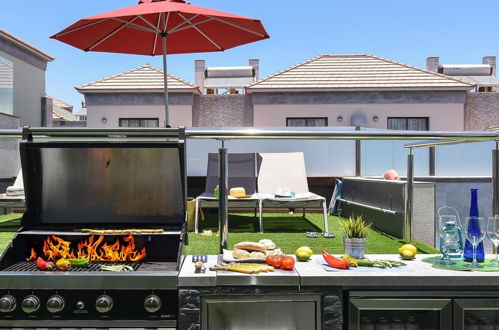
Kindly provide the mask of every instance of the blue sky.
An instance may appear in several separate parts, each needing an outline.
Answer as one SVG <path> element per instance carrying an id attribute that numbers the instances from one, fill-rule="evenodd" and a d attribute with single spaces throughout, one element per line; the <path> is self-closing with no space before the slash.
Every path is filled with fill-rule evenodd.
<path id="1" fill-rule="evenodd" d="M 327 0 L 304 1 L 260 0 L 245 1 L 225 0 L 190 0 L 193 4 L 261 19 L 271 37 L 267 40 L 232 49 L 222 53 L 205 53 L 169 56 L 169 72 L 189 81 L 194 81 L 194 59 L 207 59 L 207 66 L 236 65 L 246 65 L 249 58 L 259 58 L 262 77 L 276 72 L 323 53 L 370 53 L 424 68 L 426 56 L 441 56 L 441 63 L 481 63 L 481 58 L 486 55 L 499 55 L 499 1 L 490 1 L 485 4 L 467 0 L 367 0 L 349 1 Z M 11 1 L 4 0 L 0 12 L 0 27 L 56 57 L 55 61 L 48 65 L 46 92 L 79 108 L 83 97 L 74 90 L 75 86 L 128 70 L 146 63 L 161 67 L 161 57 L 155 57 L 98 53 L 85 53 L 48 37 L 81 18 L 135 4 L 139 0 L 33 0 Z"/>

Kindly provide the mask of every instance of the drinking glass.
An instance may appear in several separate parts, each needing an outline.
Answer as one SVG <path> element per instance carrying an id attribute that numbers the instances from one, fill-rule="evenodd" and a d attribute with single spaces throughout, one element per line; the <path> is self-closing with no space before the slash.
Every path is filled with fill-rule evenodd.
<path id="1" fill-rule="evenodd" d="M 487 230 L 487 235 L 488 239 L 492 242 L 495 248 L 495 262 L 489 264 L 489 266 L 495 267 L 499 267 L 498 253 L 499 253 L 498 249 L 499 245 L 499 215 L 495 215 L 494 217 L 489 217 L 488 219 Z"/>
<path id="2" fill-rule="evenodd" d="M 448 253 L 450 244 L 459 244 L 459 232 L 458 227 L 457 220 L 455 215 L 443 215 L 439 217 L 439 235 L 443 241 L 442 248 L 442 252 L 443 254 L 441 259 L 436 262 L 440 264 L 451 265 L 457 263 L 451 260 Z"/>
<path id="3" fill-rule="evenodd" d="M 470 242 L 473 248 L 473 262 L 465 267 L 474 268 L 481 268 L 484 266 L 479 264 L 476 260 L 476 255 L 477 245 L 484 239 L 485 235 L 486 229 L 483 217 L 467 217 L 464 230 L 465 230 L 465 235 L 466 239 Z"/>

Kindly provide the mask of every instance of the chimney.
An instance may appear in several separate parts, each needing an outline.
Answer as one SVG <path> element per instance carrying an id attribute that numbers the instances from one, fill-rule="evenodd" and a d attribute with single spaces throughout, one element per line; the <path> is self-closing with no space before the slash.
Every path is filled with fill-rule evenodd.
<path id="1" fill-rule="evenodd" d="M 195 60 L 195 84 L 198 85 L 202 94 L 205 94 L 204 81 L 205 83 L 205 68 L 206 70 L 205 64 L 205 60 Z"/>
<path id="2" fill-rule="evenodd" d="M 254 82 L 259 80 L 259 59 L 249 59 L 249 65 L 252 66 L 255 72 Z"/>
<path id="3" fill-rule="evenodd" d="M 496 76 L 496 56 L 485 56 L 484 58 L 483 56 L 482 62 L 483 64 L 487 64 L 491 65 L 492 69 L 492 73 L 491 74 L 492 76 Z"/>
<path id="4" fill-rule="evenodd" d="M 438 72 L 439 61 L 439 57 L 427 57 L 426 62 L 426 68 L 428 71 L 437 72 Z"/>

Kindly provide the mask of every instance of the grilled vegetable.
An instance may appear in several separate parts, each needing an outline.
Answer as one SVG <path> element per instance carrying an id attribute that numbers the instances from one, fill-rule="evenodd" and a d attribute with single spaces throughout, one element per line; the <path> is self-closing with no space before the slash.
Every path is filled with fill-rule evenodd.
<path id="1" fill-rule="evenodd" d="M 66 271 L 70 269 L 71 267 L 71 263 L 67 260 L 63 258 L 61 259 L 59 259 L 56 263 L 57 269 L 61 270 L 62 271 Z"/>
<path id="2" fill-rule="evenodd" d="M 404 262 L 392 260 L 375 260 L 373 263 L 372 267 L 383 268 L 389 268 L 403 266 L 407 265 Z"/>
<path id="3" fill-rule="evenodd" d="M 263 272 L 273 272 L 275 267 L 271 266 L 262 264 L 250 263 L 232 263 L 227 265 L 225 264 L 220 265 L 216 265 L 210 268 L 211 271 L 218 270 L 223 270 L 227 271 L 238 272 L 248 274 L 257 274 Z"/>
<path id="4" fill-rule="evenodd" d="M 322 252 L 324 259 L 328 264 L 330 266 L 334 268 L 341 269 L 349 269 L 350 265 L 350 264 L 349 260 L 341 259 L 339 259 L 331 255 L 326 251 L 322 249 Z"/>
<path id="5" fill-rule="evenodd" d="M 349 261 L 349 265 L 352 267 L 357 267 L 359 264 L 359 260 L 348 255 L 344 255 L 342 258 L 343 260 L 347 260 Z"/>
<path id="6" fill-rule="evenodd" d="M 39 270 L 44 271 L 46 271 L 53 270 L 55 267 L 54 263 L 46 261 L 40 257 L 39 256 L 36 260 L 36 264 Z"/>
<path id="7" fill-rule="evenodd" d="M 133 271 L 133 267 L 128 265 L 103 265 L 99 268 L 104 271 L 123 272 Z"/>
<path id="8" fill-rule="evenodd" d="M 90 262 L 88 258 L 82 258 L 80 259 L 65 259 L 72 265 L 70 266 L 77 267 L 83 267 L 87 266 Z"/>

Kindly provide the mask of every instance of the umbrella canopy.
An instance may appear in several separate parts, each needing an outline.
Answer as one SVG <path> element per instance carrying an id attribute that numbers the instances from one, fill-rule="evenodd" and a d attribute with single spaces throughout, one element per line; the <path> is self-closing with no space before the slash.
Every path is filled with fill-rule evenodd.
<path id="1" fill-rule="evenodd" d="M 107 52 L 146 55 L 163 55 L 165 92 L 165 125 L 169 124 L 168 115 L 167 67 L 166 54 L 173 54 L 223 51 L 241 45 L 269 38 L 260 20 L 223 12 L 193 5 L 182 0 L 141 0 L 137 5 L 82 19 L 51 37 L 85 51 Z"/>

